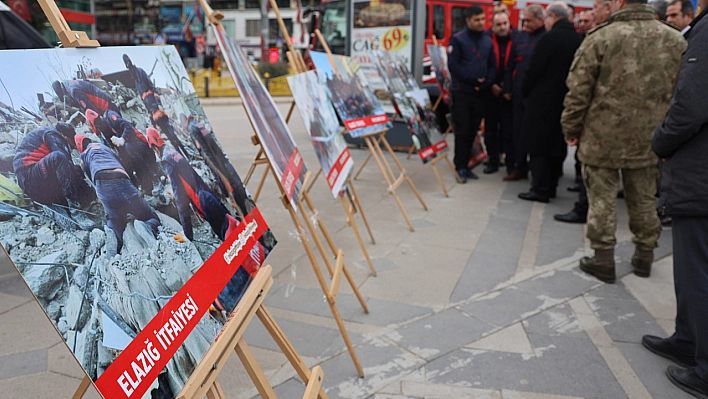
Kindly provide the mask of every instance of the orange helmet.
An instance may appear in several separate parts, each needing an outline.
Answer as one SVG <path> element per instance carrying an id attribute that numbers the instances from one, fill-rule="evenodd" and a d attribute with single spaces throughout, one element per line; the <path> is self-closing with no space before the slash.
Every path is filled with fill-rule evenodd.
<path id="1" fill-rule="evenodd" d="M 157 130 L 153 127 L 149 127 L 146 131 L 148 143 L 151 148 L 154 146 L 161 148 L 165 145 L 164 141 Z"/>
<path id="2" fill-rule="evenodd" d="M 95 119 L 99 117 L 98 113 L 91 109 L 88 109 L 85 114 L 86 119 L 87 123 L 93 132 L 96 133 Z"/>
<path id="3" fill-rule="evenodd" d="M 77 149 L 81 154 L 84 150 L 84 143 L 87 139 L 89 141 L 91 140 L 87 137 L 81 134 L 76 134 L 74 137 L 75 144 Z"/>

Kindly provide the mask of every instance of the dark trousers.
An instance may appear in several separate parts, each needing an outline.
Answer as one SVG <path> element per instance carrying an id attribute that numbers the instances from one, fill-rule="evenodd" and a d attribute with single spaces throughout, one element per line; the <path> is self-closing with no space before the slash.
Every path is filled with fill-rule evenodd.
<path id="1" fill-rule="evenodd" d="M 676 331 L 670 339 L 680 351 L 687 353 L 694 354 L 697 363 L 696 372 L 704 381 L 708 382 L 708 217 L 683 217 L 673 216 L 672 225 L 675 293 L 677 301 Z"/>
<path id="2" fill-rule="evenodd" d="M 514 96 L 512 100 L 513 116 L 513 139 L 515 150 L 515 169 L 524 176 L 528 174 L 529 166 L 527 159 L 528 155 L 523 147 L 522 140 L 522 126 L 525 110 L 524 101 L 518 96 Z"/>
<path id="3" fill-rule="evenodd" d="M 165 114 L 154 122 L 159 127 L 161 132 L 166 135 L 168 139 L 176 150 L 181 153 L 184 157 L 188 159 L 187 152 L 183 145 L 177 136 L 167 116 Z"/>
<path id="4" fill-rule="evenodd" d="M 127 223 L 127 215 L 131 214 L 138 220 L 145 222 L 152 230 L 155 235 L 158 233 L 158 228 L 161 224 L 158 217 L 153 208 L 148 205 L 139 192 L 127 177 L 123 178 L 119 178 L 103 179 L 98 175 L 95 182 L 96 192 L 104 208 L 108 222 L 108 227 L 114 231 L 120 242 Z"/>
<path id="5" fill-rule="evenodd" d="M 213 134 L 210 134 L 204 137 L 205 148 L 203 148 L 204 156 L 209 159 L 209 164 L 218 170 L 214 171 L 225 186 L 227 183 L 229 187 L 223 187 L 226 189 L 224 195 L 229 197 L 232 193 L 236 204 L 239 208 L 240 218 L 244 217 L 250 210 L 246 205 L 246 199 L 248 195 L 245 190 L 245 187 L 240 177 L 221 148 Z"/>
<path id="6" fill-rule="evenodd" d="M 513 137 L 513 110 L 511 102 L 498 98 L 492 98 L 487 102 L 485 121 L 485 144 L 490 165 L 498 166 L 501 152 L 506 154 L 506 166 L 510 172 L 515 166 L 515 147 Z"/>
<path id="7" fill-rule="evenodd" d="M 158 168 L 155 155 L 147 143 L 141 140 L 134 140 L 136 141 L 126 142 L 124 148 L 130 154 L 131 168 L 137 177 L 141 186 L 143 193 L 150 195 L 153 188 L 153 183 L 157 178 Z"/>
<path id="8" fill-rule="evenodd" d="M 228 211 L 226 208 L 212 192 L 205 190 L 200 190 L 198 196 L 201 208 L 204 214 L 204 218 L 210 225 L 214 233 L 223 241 L 228 227 L 228 221 L 227 217 Z"/>
<path id="9" fill-rule="evenodd" d="M 32 200 L 45 205 L 57 204 L 62 205 L 67 205 L 67 200 L 71 200 L 83 206 L 88 204 L 94 197 L 88 199 L 88 194 L 92 191 L 84 179 L 82 169 L 75 165 L 66 153 L 55 151 L 44 157 L 37 163 L 29 168 L 18 171 L 18 183 L 23 190 Z"/>
<path id="10" fill-rule="evenodd" d="M 484 102 L 481 95 L 462 93 L 452 93 L 453 102 L 452 111 L 452 116 L 454 125 L 455 145 L 455 149 L 454 163 L 456 169 L 466 169 L 471 155 L 471 150 L 478 132 L 481 121 L 484 116 Z"/>
<path id="11" fill-rule="evenodd" d="M 533 156 L 532 154 L 529 164 L 533 178 L 532 190 L 537 193 L 544 196 L 549 196 L 555 193 L 559 178 L 562 174 L 562 168 L 564 157 L 538 156 Z"/>

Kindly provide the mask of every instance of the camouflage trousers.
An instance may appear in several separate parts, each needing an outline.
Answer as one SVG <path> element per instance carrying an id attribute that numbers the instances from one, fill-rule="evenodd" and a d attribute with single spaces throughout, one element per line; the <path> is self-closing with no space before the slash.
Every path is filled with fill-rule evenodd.
<path id="1" fill-rule="evenodd" d="M 616 209 L 620 172 L 622 179 L 629 219 L 629 226 L 633 236 L 633 241 L 636 246 L 647 249 L 656 248 L 661 229 L 661 225 L 656 210 L 656 195 L 659 176 L 659 171 L 656 166 L 634 169 L 612 169 L 583 165 L 583 175 L 586 187 L 589 204 L 589 210 L 587 220 L 587 237 L 590 241 L 592 249 L 599 250 L 614 249 L 616 242 L 615 236 L 617 223 Z"/>

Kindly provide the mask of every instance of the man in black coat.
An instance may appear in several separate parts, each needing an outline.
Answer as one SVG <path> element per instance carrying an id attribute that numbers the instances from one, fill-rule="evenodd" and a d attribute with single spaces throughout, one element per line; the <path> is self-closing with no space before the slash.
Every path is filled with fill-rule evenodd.
<path id="1" fill-rule="evenodd" d="M 708 239 L 708 165 L 705 161 L 705 155 L 708 151 L 708 109 L 705 105 L 708 89 L 708 21 L 701 21 L 692 27 L 687 49 L 684 55 L 670 109 L 665 119 L 656 130 L 652 142 L 652 148 L 660 158 L 662 176 L 660 189 L 659 212 L 672 217 L 674 280 L 677 305 L 675 333 L 667 339 L 646 335 L 642 339 L 643 345 L 653 352 L 667 358 L 684 367 L 668 366 L 667 376 L 677 387 L 698 397 L 708 397 Z"/>
<path id="2" fill-rule="evenodd" d="M 522 123 L 525 111 L 525 102 L 522 95 L 521 87 L 530 63 L 534 49 L 539 40 L 546 32 L 545 23 L 545 10 L 539 5 L 531 5 L 524 10 L 523 20 L 523 31 L 514 36 L 511 52 L 504 78 L 503 95 L 507 100 L 511 97 L 513 116 L 513 127 L 514 157 L 506 160 L 508 167 L 511 163 L 511 173 L 504 177 L 503 181 L 513 181 L 527 178 L 528 172 L 527 151 L 523 148 L 521 143 Z"/>
<path id="3" fill-rule="evenodd" d="M 546 27 L 548 31 L 539 41 L 534 50 L 522 87 L 522 94 L 526 103 L 526 110 L 523 121 L 522 134 L 522 145 L 530 155 L 529 165 L 533 176 L 533 185 L 529 192 L 519 194 L 519 198 L 532 201 L 548 202 L 550 198 L 555 197 L 558 180 L 562 173 L 562 164 L 568 152 L 560 122 L 560 117 L 563 110 L 563 100 L 568 90 L 565 81 L 576 51 L 582 41 L 582 36 L 576 32 L 574 26 L 568 19 L 569 12 L 566 3 L 558 2 L 552 4 L 547 8 Z"/>

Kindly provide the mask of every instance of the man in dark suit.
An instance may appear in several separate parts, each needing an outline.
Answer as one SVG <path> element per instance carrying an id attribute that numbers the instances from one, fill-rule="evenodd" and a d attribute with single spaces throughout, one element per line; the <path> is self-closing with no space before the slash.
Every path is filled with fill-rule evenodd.
<path id="1" fill-rule="evenodd" d="M 526 76 L 522 84 L 522 94 L 528 105 L 523 119 L 522 144 L 530 156 L 529 164 L 533 177 L 533 183 L 531 191 L 519 194 L 519 198 L 532 201 L 547 202 L 555 196 L 558 180 L 562 173 L 562 164 L 568 152 L 560 122 L 560 117 L 563 110 L 563 100 L 568 90 L 565 81 L 576 51 L 582 41 L 582 36 L 576 32 L 572 23 L 568 19 L 569 13 L 566 3 L 559 2 L 551 4 L 547 9 L 546 24 L 547 32 L 539 41 L 534 50 Z"/>
<path id="2" fill-rule="evenodd" d="M 652 142 L 652 148 L 660 158 L 662 176 L 660 189 L 659 212 L 672 217 L 674 280 L 677 305 L 675 333 L 667 339 L 646 335 L 642 339 L 643 345 L 653 352 L 673 361 L 682 367 L 672 365 L 667 368 L 667 375 L 670 381 L 679 388 L 699 398 L 708 398 L 708 239 L 708 165 L 703 161 L 708 150 L 708 111 L 705 106 L 706 95 L 708 88 L 708 21 L 703 21 L 692 26 L 688 47 L 684 55 L 671 105 L 666 117 L 656 130 Z M 703 0 L 703 7 L 707 6 L 708 1 Z"/>

